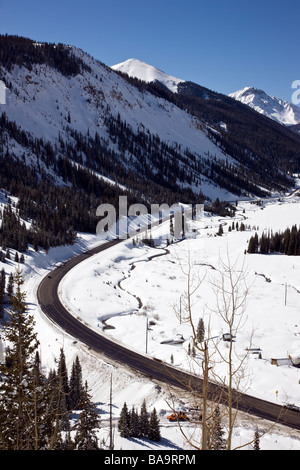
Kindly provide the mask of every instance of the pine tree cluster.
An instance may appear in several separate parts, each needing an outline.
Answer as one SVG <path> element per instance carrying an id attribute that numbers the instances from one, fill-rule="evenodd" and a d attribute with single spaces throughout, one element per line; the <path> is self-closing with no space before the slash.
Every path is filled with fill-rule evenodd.
<path id="1" fill-rule="evenodd" d="M 153 441 L 160 441 L 161 438 L 159 425 L 159 421 L 155 407 L 152 411 L 149 419 L 145 400 L 144 400 L 141 407 L 140 414 L 138 412 L 133 406 L 131 410 L 128 410 L 127 404 L 125 402 L 121 411 L 120 416 L 118 423 L 118 429 L 120 433 L 121 437 L 130 438 L 147 438 Z"/>
<path id="2" fill-rule="evenodd" d="M 297 227 L 297 225 L 293 225 L 292 228 L 288 228 L 284 231 L 275 233 L 271 232 L 267 234 L 262 234 L 259 239 L 257 232 L 249 241 L 248 248 L 248 253 L 260 253 L 262 254 L 279 253 L 290 256 L 300 256 L 300 228 Z"/>
<path id="3" fill-rule="evenodd" d="M 73 76 L 78 74 L 85 70 L 89 70 L 91 69 L 72 53 L 71 49 L 62 44 L 44 43 L 36 43 L 32 40 L 24 37 L 5 35 L 0 35 L 0 65 L 6 68 L 10 71 L 14 65 L 25 66 L 30 72 L 35 64 L 45 64 L 58 70 L 65 76 Z"/>
<path id="4" fill-rule="evenodd" d="M 6 349 L 5 361 L 0 366 L 0 450 L 90 450 L 99 448 L 96 434 L 99 423 L 97 410 L 89 394 L 87 384 L 83 385 L 82 380 L 82 370 L 78 357 L 74 360 L 69 381 L 64 352 L 62 348 L 56 370 L 51 370 L 47 376 L 42 372 L 38 348 L 39 343 L 35 332 L 33 316 L 28 314 L 25 294 L 20 290 L 23 283 L 20 271 L 16 271 L 15 280 L 15 291 L 12 295 L 10 316 L 8 320 L 4 322 L 2 337 L 8 345 Z M 71 414 L 75 409 L 79 415 L 77 419 Z"/>
<path id="5" fill-rule="evenodd" d="M 29 134 L 23 131 L 3 113 L 0 117 L 0 186 L 19 199 L 16 208 L 4 210 L 3 216 L 5 223 L 0 234 L 4 244 L 7 240 L 7 245 L 20 251 L 25 250 L 28 244 L 46 249 L 55 246 L 74 243 L 78 231 L 95 233 L 97 224 L 96 209 L 100 204 L 108 203 L 118 209 L 120 195 L 127 196 L 129 206 L 137 202 L 150 206 L 150 204 L 164 202 L 170 205 L 180 200 L 189 203 L 202 200 L 188 189 L 181 190 L 178 184 L 170 182 L 176 180 L 174 172 L 177 167 L 167 170 L 170 175 L 169 182 L 165 178 L 159 179 L 156 171 L 151 170 L 151 164 L 140 173 L 133 167 L 124 166 L 119 154 L 109 148 L 108 143 L 98 136 L 85 136 L 69 128 L 70 139 L 67 143 L 60 138 L 60 148 L 40 139 L 35 139 Z M 30 155 L 34 155 L 36 160 L 34 165 L 27 165 L 25 153 L 21 159 L 16 157 L 7 145 L 8 137 L 16 141 Z M 104 175 L 124 185 L 129 190 L 124 190 L 99 178 L 94 171 Z M 153 143 L 149 137 L 144 139 L 140 137 L 139 144 L 145 146 L 143 150 L 144 154 Z M 31 228 L 27 230 L 21 220 L 31 223 Z M 59 185 L 56 180 L 50 173 L 57 176 L 64 183 Z M 131 130 L 128 139 L 128 146 L 134 135 Z M 86 163 L 86 168 L 82 167 L 83 159 Z M 135 163 L 140 164 L 138 158 Z M 108 127 L 110 121 L 107 117 Z"/>
<path id="6" fill-rule="evenodd" d="M 28 242 L 30 241 L 29 232 L 26 227 L 25 222 L 22 223 L 19 216 L 17 214 L 12 208 L 11 204 L 6 205 L 1 214 L 0 210 L 0 219 L 2 219 L 2 223 L 0 229 L 0 246 L 5 249 L 5 247 L 9 247 L 16 250 L 20 252 L 25 252 L 28 248 Z"/>
<path id="7" fill-rule="evenodd" d="M 6 273 L 3 267 L 0 273 L 0 319 L 4 318 L 4 305 L 11 305 L 12 298 L 14 291 L 14 277 L 12 271 L 8 276 L 8 281 L 6 281 Z M 20 260 L 17 252 L 16 251 L 15 260 L 17 262 L 24 263 L 24 259 L 21 254 Z M 5 262 L 6 259 L 10 259 L 10 253 L 7 249 L 6 256 L 2 257 L 2 261 L 0 256 L 0 261 Z M 1 255 L 1 250 L 0 253 Z"/>

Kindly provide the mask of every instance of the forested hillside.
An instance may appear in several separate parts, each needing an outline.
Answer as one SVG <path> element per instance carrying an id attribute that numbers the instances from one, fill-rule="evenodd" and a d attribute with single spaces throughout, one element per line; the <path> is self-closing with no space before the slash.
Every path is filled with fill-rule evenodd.
<path id="1" fill-rule="evenodd" d="M 300 169 L 300 140 L 298 136 L 232 99 L 190 83 L 180 84 L 180 93 L 174 94 L 156 84 L 147 84 L 120 74 L 75 48 L 61 44 L 36 43 L 30 39 L 0 35 L 0 79 L 5 83 L 7 91 L 7 104 L 0 107 L 0 187 L 19 199 L 15 211 L 3 211 L 0 238 L 0 244 L 24 251 L 29 244 L 45 248 L 74 242 L 77 231 L 96 232 L 96 207 L 102 203 L 112 203 L 117 209 L 119 194 L 128 195 L 128 204 L 139 202 L 148 205 L 152 203 L 212 203 L 216 200 L 227 200 L 242 196 L 264 196 L 273 192 L 284 192 L 293 186 L 292 172 Z"/>

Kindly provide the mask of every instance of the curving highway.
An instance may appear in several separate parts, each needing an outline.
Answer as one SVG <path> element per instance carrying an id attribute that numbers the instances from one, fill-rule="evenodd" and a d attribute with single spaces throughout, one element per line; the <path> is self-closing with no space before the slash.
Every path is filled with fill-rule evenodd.
<path id="1" fill-rule="evenodd" d="M 38 288 L 37 295 L 39 304 L 44 314 L 52 321 L 70 335 L 85 344 L 90 348 L 114 361 L 127 366 L 139 372 L 145 376 L 188 391 L 202 391 L 202 382 L 201 378 L 179 370 L 167 364 L 147 356 L 139 354 L 110 339 L 104 334 L 99 333 L 85 325 L 68 311 L 61 302 L 58 293 L 59 284 L 65 275 L 73 268 L 83 261 L 92 256 L 110 248 L 124 240 L 114 240 L 105 243 L 73 258 L 56 268 L 47 276 L 43 279 Z M 287 409 L 273 403 L 243 394 L 235 394 L 235 407 L 250 414 L 300 430 L 300 412 Z M 226 404 L 226 393 L 215 384 L 210 384 L 209 393 L 211 397 L 220 396 Z"/>

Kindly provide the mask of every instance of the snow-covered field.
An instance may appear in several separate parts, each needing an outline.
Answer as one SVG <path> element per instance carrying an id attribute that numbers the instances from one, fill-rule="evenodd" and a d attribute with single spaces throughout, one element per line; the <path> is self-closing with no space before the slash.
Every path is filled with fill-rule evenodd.
<path id="1" fill-rule="evenodd" d="M 249 354 L 244 384 L 246 393 L 281 404 L 292 403 L 300 406 L 300 370 L 289 363 L 288 357 L 300 350 L 300 257 L 289 257 L 277 255 L 244 255 L 249 240 L 255 231 L 284 229 L 299 223 L 300 201 L 296 197 L 269 202 L 262 207 L 248 202 L 240 202 L 235 222 L 244 222 L 251 230 L 228 232 L 233 220 L 206 215 L 194 225 L 195 237 L 166 247 L 165 241 L 158 248 L 150 248 L 139 242 L 125 241 L 121 244 L 89 259 L 72 270 L 60 285 L 60 297 L 73 313 L 98 331 L 142 353 L 150 355 L 183 368 L 189 368 L 187 351 L 192 329 L 177 313 L 184 304 L 187 281 L 184 271 L 190 266 L 194 279 L 201 278 L 202 282 L 193 297 L 193 317 L 195 325 L 202 317 L 207 328 L 210 323 L 209 346 L 213 350 L 217 338 L 228 332 L 227 327 L 216 312 L 216 297 L 212 287 L 220 261 L 235 263 L 235 273 L 243 270 L 250 288 L 242 324 L 236 334 L 235 351 L 244 355 L 247 347 L 260 348 L 261 356 Z M 23 267 L 29 308 L 35 316 L 43 367 L 47 370 L 55 366 L 61 347 L 65 350 L 67 361 L 71 364 L 78 353 L 94 400 L 98 404 L 102 423 L 98 436 L 108 440 L 108 422 L 110 383 L 112 377 L 115 424 L 125 400 L 129 407 L 140 407 L 145 397 L 150 412 L 154 406 L 160 416 L 162 441 L 157 444 L 136 439 L 122 439 L 115 427 L 115 449 L 132 450 L 189 449 L 177 425 L 168 422 L 170 391 L 167 387 L 150 381 L 91 352 L 50 323 L 42 314 L 36 302 L 36 289 L 41 280 L 55 264 L 98 243 L 97 236 L 81 234 L 77 246 L 51 249 L 48 254 L 31 251 L 26 255 L 26 263 Z M 277 425 L 261 439 L 261 449 L 300 449 L 300 432 Z M 256 426 L 261 433 L 271 424 L 240 414 L 232 444 L 237 445 L 252 440 Z M 181 392 L 175 398 L 175 406 L 188 408 L 188 398 Z M 224 376 L 226 372 L 224 364 L 215 363 L 216 370 Z M 16 268 L 12 261 L 3 265 L 7 272 Z M 219 349 L 226 354 L 227 343 L 219 341 Z M 223 223 L 223 236 L 216 236 L 220 223 Z M 168 340 L 185 339 L 179 344 L 168 344 Z M 271 364 L 271 359 L 280 359 L 279 366 Z M 191 424 L 185 424 L 186 430 L 192 432 Z M 112 328 L 103 330 L 105 323 Z"/>

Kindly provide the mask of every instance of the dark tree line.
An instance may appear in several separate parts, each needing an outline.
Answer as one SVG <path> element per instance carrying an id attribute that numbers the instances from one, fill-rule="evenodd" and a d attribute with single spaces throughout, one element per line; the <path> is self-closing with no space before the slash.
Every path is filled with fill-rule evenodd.
<path id="1" fill-rule="evenodd" d="M 82 61 L 73 54 L 70 48 L 62 44 L 44 43 L 37 44 L 32 40 L 24 37 L 5 35 L 0 35 L 0 64 L 8 70 L 10 71 L 14 65 L 25 66 L 30 71 L 35 64 L 45 64 L 56 69 L 65 76 L 73 76 L 78 74 L 85 70 L 90 72 L 90 68 Z"/>
<path id="2" fill-rule="evenodd" d="M 295 224 L 292 228 L 288 228 L 282 232 L 272 232 L 265 234 L 264 232 L 259 238 L 257 233 L 249 240 L 248 249 L 248 253 L 260 253 L 262 254 L 279 253 L 290 256 L 300 256 L 300 229 Z"/>
<path id="3" fill-rule="evenodd" d="M 16 217 L 32 222 L 32 228 L 27 234 L 26 240 L 13 241 L 12 247 L 18 249 L 18 245 L 33 244 L 47 249 L 52 246 L 73 243 L 78 231 L 95 233 L 97 223 L 96 208 L 103 203 L 109 203 L 118 208 L 119 195 L 127 195 L 129 205 L 139 201 L 150 207 L 150 203 L 159 203 L 164 202 L 171 205 L 179 200 L 189 202 L 196 201 L 200 198 L 187 189 L 181 192 L 177 185 L 164 185 L 164 181 L 158 182 L 147 180 L 135 171 L 125 169 L 118 156 L 113 154 L 97 135 L 93 138 L 82 135 L 74 131 L 70 134 L 75 140 L 75 144 L 61 142 L 61 151 L 40 139 L 34 139 L 7 118 L 4 113 L 0 118 L 0 186 L 19 198 Z M 25 155 L 20 159 L 13 154 L 6 144 L 8 136 L 18 142 L 26 150 L 36 157 L 35 165 L 27 165 Z M 118 185 L 110 184 L 97 176 L 95 171 L 107 176 L 123 184 L 128 190 L 121 189 Z M 82 154 L 86 159 L 88 168 L 73 164 L 82 162 Z M 50 172 L 62 180 L 64 184 L 58 184 L 55 178 L 50 176 Z"/>
<path id="4" fill-rule="evenodd" d="M 110 185 L 93 174 L 92 170 L 74 166 L 68 158 L 58 155 L 50 144 L 45 144 L 41 141 L 37 142 L 29 138 L 25 139 L 26 135 L 2 115 L 0 131 L 0 187 L 5 189 L 18 198 L 18 203 L 15 212 L 10 208 L 4 211 L 3 215 L 5 222 L 0 235 L 2 241 L 1 245 L 5 244 L 20 251 L 26 250 L 28 244 L 47 249 L 54 246 L 74 243 L 77 231 L 95 233 L 97 223 L 96 208 L 103 202 L 110 203 L 118 208 L 118 197 L 122 194 L 128 194 L 129 204 L 134 200 L 130 192 L 122 191 L 116 186 Z M 5 131 L 13 138 L 24 145 L 27 143 L 28 149 L 34 153 L 37 159 L 36 167 L 27 165 L 25 160 L 16 158 L 5 145 L 6 136 Z M 60 185 L 41 168 L 42 162 L 49 170 L 53 170 L 65 183 Z M 26 230 L 20 219 L 24 219 L 31 223 L 31 229 Z"/>

